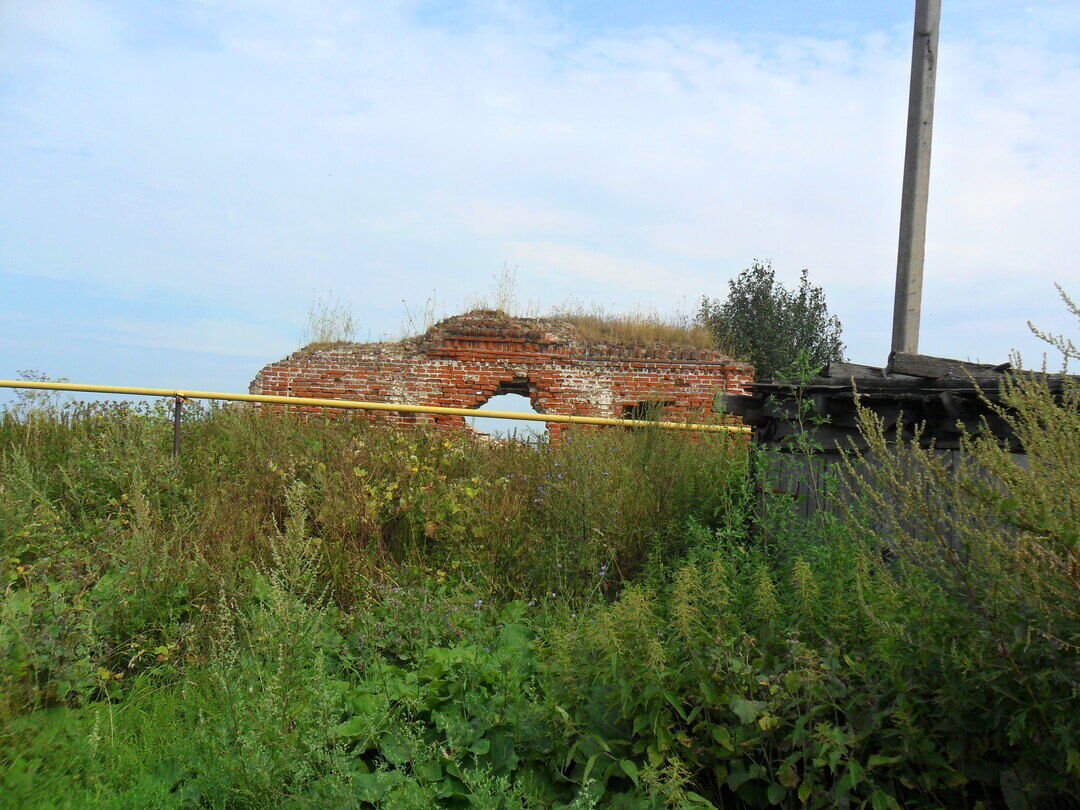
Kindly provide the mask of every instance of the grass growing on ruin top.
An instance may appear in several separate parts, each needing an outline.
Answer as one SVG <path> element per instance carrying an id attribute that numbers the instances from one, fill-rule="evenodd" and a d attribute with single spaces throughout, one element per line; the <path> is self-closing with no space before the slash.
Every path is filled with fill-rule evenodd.
<path id="1" fill-rule="evenodd" d="M 469 298 L 457 316 L 451 316 L 444 305 L 432 296 L 418 306 L 411 307 L 403 300 L 404 318 L 400 339 L 422 338 L 451 317 L 467 317 L 478 313 L 507 319 L 526 318 L 567 324 L 573 328 L 578 341 L 587 344 L 608 344 L 653 347 L 686 347 L 704 350 L 719 350 L 739 360 L 730 348 L 717 339 L 716 333 L 694 316 L 681 312 L 664 313 L 658 310 L 637 308 L 624 312 L 614 312 L 599 304 L 570 300 L 556 307 L 541 307 L 534 302 L 522 303 L 517 296 L 516 270 L 504 266 L 502 272 L 495 277 L 491 288 Z M 303 351 L 340 347 L 372 342 L 371 338 L 357 341 L 357 325 L 350 306 L 339 299 L 329 296 L 317 298 L 309 308 L 301 341 Z"/>
<path id="2" fill-rule="evenodd" d="M 712 332 L 684 315 L 666 316 L 656 311 L 635 311 L 624 313 L 611 313 L 599 307 L 578 307 L 555 309 L 549 317 L 572 324 L 581 342 L 596 344 L 616 344 L 656 346 L 689 347 L 706 350 L 720 348 Z"/>
<path id="3" fill-rule="evenodd" d="M 503 318 L 509 323 L 518 318 L 539 320 L 556 327 L 564 325 L 572 327 L 574 340 L 583 344 L 686 348 L 705 350 L 724 350 L 711 330 L 683 314 L 666 315 L 659 312 L 638 310 L 624 313 L 609 312 L 600 306 L 573 305 L 556 308 L 542 315 L 514 316 L 502 310 L 474 309 L 455 317 L 463 319 L 482 314 L 488 318 Z M 303 351 L 362 345 L 352 339 L 352 329 L 335 328 L 333 324 L 324 322 L 320 329 L 309 328 L 307 334 L 317 335 L 318 339 L 309 341 L 302 346 Z M 444 324 L 445 320 L 427 326 L 425 330 L 411 335 L 408 339 L 421 338 Z"/>

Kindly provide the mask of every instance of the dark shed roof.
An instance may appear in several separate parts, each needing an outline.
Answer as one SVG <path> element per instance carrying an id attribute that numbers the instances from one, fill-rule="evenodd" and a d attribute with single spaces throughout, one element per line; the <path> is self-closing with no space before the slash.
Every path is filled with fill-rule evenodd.
<path id="1" fill-rule="evenodd" d="M 931 356 L 893 352 L 885 368 L 847 363 L 833 363 L 825 367 L 821 374 L 799 385 L 788 381 L 766 380 L 754 383 L 748 395 L 725 395 L 725 408 L 754 427 L 755 441 L 783 447 L 786 438 L 805 428 L 826 452 L 863 445 L 858 429 L 856 399 L 884 420 L 888 437 L 912 439 L 916 425 L 924 424 L 923 440 L 944 449 L 958 447 L 961 433 L 979 431 L 984 423 L 998 437 L 1016 447 L 1016 439 L 995 408 L 999 406 L 1004 374 L 1012 370 L 1010 364 L 988 365 Z M 1080 384 L 1080 377 L 1049 373 L 1045 378 L 1052 391 L 1060 392 L 1068 379 Z M 800 418 L 799 401 L 808 403 Z"/>

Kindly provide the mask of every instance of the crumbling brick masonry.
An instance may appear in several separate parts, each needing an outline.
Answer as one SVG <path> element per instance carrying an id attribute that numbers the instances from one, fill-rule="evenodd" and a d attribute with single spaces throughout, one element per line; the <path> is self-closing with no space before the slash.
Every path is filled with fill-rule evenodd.
<path id="1" fill-rule="evenodd" d="M 682 346 L 649 346 L 581 341 L 573 324 L 553 319 L 509 317 L 497 312 L 478 311 L 444 320 L 423 335 L 398 342 L 312 346 L 263 368 L 251 383 L 250 393 L 259 394 L 379 401 L 395 403 L 477 408 L 494 395 L 513 393 L 528 397 L 538 412 L 622 418 L 638 416 L 648 407 L 662 406 L 664 418 L 678 420 L 713 413 L 714 393 L 744 393 L 752 381 L 752 367 L 714 351 Z M 368 412 L 374 417 L 402 423 L 429 421 L 463 427 L 463 417 Z M 553 439 L 564 425 L 548 424 Z"/>

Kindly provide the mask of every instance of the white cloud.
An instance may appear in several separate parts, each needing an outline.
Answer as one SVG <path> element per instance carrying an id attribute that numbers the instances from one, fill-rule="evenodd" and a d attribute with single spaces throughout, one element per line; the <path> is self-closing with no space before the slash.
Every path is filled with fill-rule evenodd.
<path id="1" fill-rule="evenodd" d="M 108 342 L 120 345 L 134 345 L 149 348 L 256 358 L 266 358 L 268 346 L 289 352 L 299 341 L 299 337 L 286 336 L 274 330 L 254 327 L 249 323 L 233 319 L 222 318 L 189 320 L 179 324 L 166 321 L 110 318 L 85 324 L 98 333 L 106 335 Z"/>
<path id="2" fill-rule="evenodd" d="M 584 236 L 597 227 L 596 218 L 587 212 L 576 213 L 527 199 L 517 199 L 509 196 L 504 198 L 480 199 L 465 204 L 455 212 L 462 226 L 481 237 L 506 237 L 512 235 L 558 234 L 564 236 Z"/>
<path id="3" fill-rule="evenodd" d="M 558 280 L 565 284 L 564 290 L 573 292 L 575 283 L 601 284 L 611 289 L 630 289 L 662 294 L 670 301 L 671 292 L 694 293 L 696 289 L 686 289 L 687 281 L 660 265 L 558 242 L 533 241 L 508 243 L 507 247 L 513 265 L 529 268 L 530 272 Z"/>
<path id="4" fill-rule="evenodd" d="M 682 28 L 646 28 L 583 38 L 564 22 L 516 4 L 476 25 L 442 29 L 419 22 L 410 4 L 260 2 L 205 4 L 174 40 L 148 37 L 138 21 L 110 16 L 93 3 L 71 1 L 23 6 L 7 18 L 0 65 L 19 82 L 2 94 L 6 133 L 1 135 L 0 264 L 25 273 L 94 280 L 118 288 L 231 301 L 238 311 L 300 318 L 313 293 L 330 289 L 353 302 L 375 332 L 391 331 L 386 313 L 437 288 L 442 300 L 457 300 L 484 283 L 505 259 L 518 266 L 526 296 L 552 302 L 601 289 L 619 305 L 669 306 L 698 292 L 723 293 L 724 281 L 755 257 L 771 256 L 786 279 L 808 266 L 848 326 L 848 342 L 859 360 L 883 360 L 891 305 L 910 43 L 905 29 L 840 40 L 777 36 L 754 40 Z M 943 35 L 926 274 L 944 285 L 1002 288 L 996 306 L 1035 309 L 1054 298 L 1049 280 L 1077 277 L 1075 222 L 1080 219 L 1079 72 L 1075 53 L 1013 38 L 999 49 L 990 28 Z M 972 328 L 954 354 L 995 356 L 1023 336 L 1000 335 L 990 322 Z M 1021 272 L 1028 283 L 1020 299 L 1011 281 Z M 219 328 L 215 340 L 242 340 Z"/>

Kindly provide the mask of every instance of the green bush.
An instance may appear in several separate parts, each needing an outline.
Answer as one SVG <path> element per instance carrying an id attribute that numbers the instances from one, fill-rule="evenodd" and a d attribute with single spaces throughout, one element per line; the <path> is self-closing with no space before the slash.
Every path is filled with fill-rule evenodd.
<path id="1" fill-rule="evenodd" d="M 843 360 L 844 345 L 841 339 L 842 328 L 839 319 L 829 312 L 822 287 L 810 284 L 807 271 L 803 269 L 798 290 L 789 290 L 777 280 L 770 262 L 756 261 L 729 282 L 728 296 L 722 300 L 702 297 L 697 321 L 711 331 L 719 344 L 753 363 L 757 379 L 792 377 L 799 362 L 817 369 L 831 362 Z"/>

